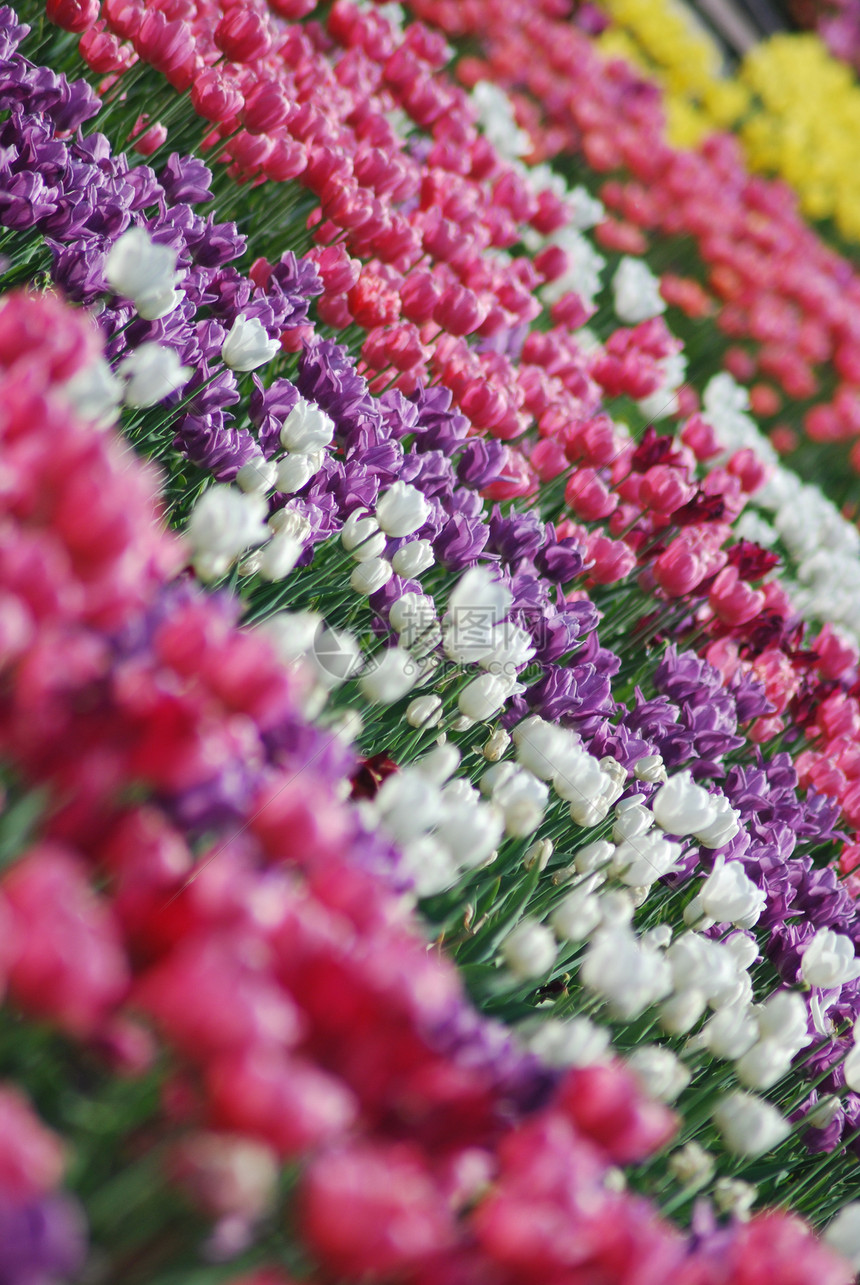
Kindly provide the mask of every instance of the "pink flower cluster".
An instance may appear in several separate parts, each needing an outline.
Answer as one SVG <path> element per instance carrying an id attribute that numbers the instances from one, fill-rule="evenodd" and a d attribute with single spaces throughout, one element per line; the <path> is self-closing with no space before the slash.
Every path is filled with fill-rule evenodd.
<path id="1" fill-rule="evenodd" d="M 602 200 L 621 217 L 607 220 L 597 231 L 603 245 L 636 255 L 646 252 L 650 235 L 693 238 L 700 256 L 708 289 L 721 302 L 715 321 L 726 337 L 744 342 L 727 353 L 726 366 L 742 381 L 756 381 L 753 406 L 763 416 L 777 416 L 784 396 L 809 404 L 803 419 L 805 431 L 815 442 L 854 441 L 860 430 L 860 374 L 856 341 L 860 330 L 860 280 L 849 262 L 827 246 L 802 219 L 795 196 L 784 183 L 748 174 L 738 142 L 728 134 L 713 134 L 695 151 L 676 151 L 666 143 L 661 92 L 622 60 L 603 62 L 586 35 L 567 20 L 567 7 L 527 0 L 503 8 L 494 0 L 470 0 L 462 5 L 443 0 L 416 0 L 410 7 L 423 19 L 454 35 L 477 36 L 484 55 L 460 61 L 460 75 L 469 83 L 484 78 L 509 88 L 532 142 L 532 159 L 545 160 L 563 153 L 580 153 L 594 171 L 614 175 L 601 187 Z M 664 295 L 693 315 L 704 315 L 710 302 L 695 282 L 670 277 L 663 285 Z M 839 382 L 831 396 L 822 378 L 827 362 L 835 368 Z M 790 448 L 796 438 L 784 432 L 775 439 L 778 446 Z M 860 468 L 860 449 L 853 447 L 851 463 Z"/>

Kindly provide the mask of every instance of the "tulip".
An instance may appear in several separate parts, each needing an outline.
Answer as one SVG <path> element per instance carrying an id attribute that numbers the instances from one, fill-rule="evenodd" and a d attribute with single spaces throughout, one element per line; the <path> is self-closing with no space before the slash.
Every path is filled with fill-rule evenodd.
<path id="1" fill-rule="evenodd" d="M 232 369 L 241 372 L 254 370 L 271 360 L 279 350 L 279 340 L 269 338 L 265 328 L 256 317 L 247 318 L 243 313 L 234 322 L 222 346 L 221 355 L 226 365 Z"/>
<path id="2" fill-rule="evenodd" d="M 527 981 L 544 975 L 552 966 L 557 956 L 557 946 L 552 933 L 548 928 L 534 920 L 522 919 L 517 926 L 502 943 L 501 952 L 503 960 L 517 981 Z"/>
<path id="3" fill-rule="evenodd" d="M 192 368 L 181 365 L 176 350 L 154 342 L 147 342 L 140 345 L 118 365 L 117 372 L 126 381 L 123 399 L 128 406 L 144 408 L 154 405 L 185 385 L 192 374 Z"/>
<path id="4" fill-rule="evenodd" d="M 426 521 L 430 513 L 430 506 L 422 493 L 414 487 L 406 483 L 399 481 L 392 484 L 377 500 L 376 515 L 380 526 L 389 536 L 400 538 L 414 534 Z"/>
<path id="5" fill-rule="evenodd" d="M 740 1092 L 735 1092 L 723 1097 L 714 1113 L 714 1121 L 730 1151 L 742 1156 L 756 1157 L 777 1147 L 789 1134 L 790 1126 L 775 1108 L 754 1096 Z"/>
<path id="6" fill-rule="evenodd" d="M 810 986 L 826 989 L 838 987 L 860 976 L 860 960 L 856 957 L 854 944 L 851 938 L 823 927 L 817 931 L 804 947 L 801 962 L 801 978 Z"/>

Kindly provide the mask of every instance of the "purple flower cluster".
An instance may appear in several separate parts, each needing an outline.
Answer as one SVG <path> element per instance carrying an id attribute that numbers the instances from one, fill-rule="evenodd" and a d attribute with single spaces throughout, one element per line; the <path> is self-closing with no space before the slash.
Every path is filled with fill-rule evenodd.
<path id="1" fill-rule="evenodd" d="M 182 363 L 195 369 L 184 395 L 197 393 L 178 423 L 176 445 L 197 465 L 221 478 L 231 478 L 257 449 L 251 433 L 236 427 L 229 409 L 239 401 L 236 376 L 221 363 L 221 349 L 231 325 L 241 315 L 259 320 L 272 338 L 306 321 L 309 300 L 323 289 L 314 265 L 287 252 L 273 268 L 265 288 L 256 285 L 232 264 L 244 253 L 246 241 L 234 225 L 197 214 L 191 205 L 210 200 L 211 171 L 197 158 L 171 155 L 159 176 L 147 165 L 130 166 L 125 154 L 115 155 L 103 134 L 66 136 L 98 113 L 101 103 L 84 81 L 71 81 L 20 56 L 8 41 L 0 61 L 0 108 L 10 114 L 0 127 L 0 225 L 12 231 L 35 230 L 44 236 L 52 256 L 52 279 L 75 301 L 93 306 L 110 290 L 103 271 L 109 248 L 131 226 L 142 226 L 157 244 L 175 249 L 185 298 L 160 321 L 144 322 L 127 302 L 110 298 L 98 315 L 108 340 L 108 356 L 114 361 L 144 342 L 153 341 L 175 349 Z"/>
<path id="2" fill-rule="evenodd" d="M 85 1221 L 81 1209 L 71 1198 L 62 1194 L 53 1194 L 23 1204 L 0 1201 L 0 1285 L 48 1285 L 52 1282 L 73 1278 L 83 1265 L 87 1242 Z"/>

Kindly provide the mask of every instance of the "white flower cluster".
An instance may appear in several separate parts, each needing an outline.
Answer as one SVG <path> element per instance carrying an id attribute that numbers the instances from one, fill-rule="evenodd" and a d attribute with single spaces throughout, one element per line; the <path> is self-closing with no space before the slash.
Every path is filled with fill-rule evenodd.
<path id="1" fill-rule="evenodd" d="M 77 415 L 101 428 L 114 424 L 122 402 L 133 408 L 146 408 L 156 404 L 185 385 L 192 374 L 192 368 L 182 365 L 175 350 L 152 340 L 141 344 L 120 361 L 115 374 L 107 362 L 100 356 L 79 371 L 61 387 L 60 394 Z"/>
<path id="2" fill-rule="evenodd" d="M 464 871 L 476 868 L 490 861 L 504 833 L 504 817 L 500 807 L 488 802 L 463 778 L 452 778 L 459 764 L 459 752 L 452 746 L 444 742 L 422 759 L 387 778 L 372 801 L 363 804 L 362 809 L 367 824 L 384 831 L 399 845 L 406 871 L 412 876 L 417 894 L 424 896 L 439 892 L 453 885 Z"/>
<path id="3" fill-rule="evenodd" d="M 748 393 L 725 371 L 711 379 L 703 396 L 703 414 L 728 452 L 748 447 L 772 470 L 768 482 L 753 495 L 750 502 L 770 515 L 772 526 L 745 514 L 739 522 L 738 532 L 767 546 L 779 537 L 793 560 L 796 584 L 791 587 L 792 602 L 806 619 L 827 621 L 841 627 L 855 645 L 860 644 L 860 533 L 815 486 L 805 484 L 795 473 L 781 465 L 775 451 L 748 414 Z"/>
<path id="4" fill-rule="evenodd" d="M 650 270 L 643 260 L 625 255 L 621 260 L 612 279 L 612 286 L 615 312 L 621 321 L 629 325 L 634 325 L 665 312 L 666 304 L 659 291 L 659 279 Z"/>
<path id="5" fill-rule="evenodd" d="M 473 87 L 470 98 L 476 122 L 496 151 L 504 160 L 513 161 L 529 153 L 532 145 L 528 134 L 518 126 L 511 102 L 504 90 L 489 81 L 479 81 Z"/>
<path id="6" fill-rule="evenodd" d="M 602 288 L 601 274 L 606 265 L 606 260 L 577 228 L 567 225 L 550 235 L 545 244 L 558 246 L 565 251 L 568 260 L 567 269 L 560 277 L 542 286 L 540 290 L 541 297 L 544 303 L 551 306 L 569 292 L 578 294 L 586 306 L 591 307 Z"/>
<path id="7" fill-rule="evenodd" d="M 281 509 L 266 522 L 267 504 L 263 494 L 256 490 L 247 493 L 228 484 L 215 484 L 207 489 L 196 503 L 187 523 L 185 534 L 192 551 L 192 561 L 196 574 L 203 580 L 220 579 L 242 554 L 255 549 L 239 566 L 242 574 L 258 573 L 265 579 L 274 581 L 284 578 L 297 562 L 310 531 L 308 521 L 296 511 Z"/>
<path id="8" fill-rule="evenodd" d="M 415 541 L 401 547 L 390 561 L 383 556 L 388 538 L 401 538 L 413 535 L 427 520 L 430 510 L 427 500 L 418 488 L 397 480 L 377 500 L 375 515 L 364 509 L 351 513 L 341 532 L 341 542 L 357 564 L 350 578 L 350 586 L 359 596 L 367 596 L 384 587 L 394 574 L 417 576 L 435 562 L 431 544 L 425 540 Z"/>

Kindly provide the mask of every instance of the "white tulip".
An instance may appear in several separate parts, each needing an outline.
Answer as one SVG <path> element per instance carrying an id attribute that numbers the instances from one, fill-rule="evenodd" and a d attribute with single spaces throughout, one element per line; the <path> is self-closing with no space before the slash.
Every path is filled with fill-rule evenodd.
<path id="1" fill-rule="evenodd" d="M 804 948 L 801 963 L 801 976 L 808 985 L 827 989 L 836 988 L 860 976 L 860 962 L 857 958 L 853 941 L 845 935 L 823 928 L 818 930 Z"/>
<path id="2" fill-rule="evenodd" d="M 268 520 L 268 526 L 273 533 L 286 533 L 303 542 L 311 535 L 312 528 L 306 516 L 288 505 L 275 511 Z"/>
<path id="3" fill-rule="evenodd" d="M 243 491 L 250 494 L 255 493 L 264 494 L 273 488 L 276 479 L 277 471 L 275 464 L 265 459 L 261 454 L 249 460 L 241 466 L 236 475 L 235 481 L 238 487 Z"/>
<path id="4" fill-rule="evenodd" d="M 722 848 L 738 833 L 740 826 L 740 817 L 738 812 L 732 808 L 728 800 L 723 795 L 711 795 L 710 798 L 716 814 L 709 824 L 695 831 L 694 835 L 702 845 L 712 849 Z"/>
<path id="5" fill-rule="evenodd" d="M 283 494 L 293 494 L 303 488 L 319 469 L 315 454 L 286 454 L 277 464 L 275 484 L 277 490 Z"/>
<path id="6" fill-rule="evenodd" d="M 519 1033 L 524 1036 L 527 1047 L 547 1065 L 553 1067 L 584 1067 L 599 1064 L 606 1059 L 609 1048 L 609 1032 L 583 1016 L 564 1021 L 556 1018 L 538 1019 L 519 1028 Z"/>
<path id="7" fill-rule="evenodd" d="M 443 814 L 436 828 L 437 835 L 448 847 L 457 863 L 472 870 L 483 864 L 498 845 L 504 833 L 504 818 L 496 807 L 475 800 L 448 802 L 443 796 Z"/>
<path id="8" fill-rule="evenodd" d="M 620 929 L 629 927 L 635 907 L 632 891 L 628 889 L 620 890 L 601 891 L 600 903 L 603 926 Z"/>
<path id="9" fill-rule="evenodd" d="M 614 845 L 606 840 L 596 840 L 579 848 L 574 855 L 574 866 L 578 874 L 586 874 L 596 871 L 603 871 L 608 868 L 614 853 Z"/>
<path id="10" fill-rule="evenodd" d="M 652 1004 L 665 997 L 671 987 L 671 976 L 669 968 L 660 952 L 640 943 L 628 928 L 603 927 L 593 935 L 580 970 L 580 976 L 586 988 L 605 999 L 613 1016 L 622 1021 L 631 1021 Z"/>
<path id="11" fill-rule="evenodd" d="M 860 1045 L 855 1043 L 842 1064 L 842 1068 L 847 1087 L 853 1092 L 860 1092 Z"/>
<path id="12" fill-rule="evenodd" d="M 458 695 L 458 704 L 461 714 L 475 722 L 485 722 L 498 713 L 511 693 L 511 684 L 502 678 L 489 674 L 484 674 L 470 682 Z"/>
<path id="13" fill-rule="evenodd" d="M 621 259 L 612 280 L 612 286 L 616 316 L 627 325 L 634 325 L 665 312 L 666 304 L 661 295 L 659 279 L 653 275 L 644 260 L 627 256 Z"/>
<path id="14" fill-rule="evenodd" d="M 798 994 L 782 990 L 771 995 L 757 1012 L 759 1032 L 763 1039 L 770 1039 L 779 1043 L 792 1057 L 811 1042 L 812 1038 L 808 1032 L 808 1010 L 803 998 Z"/>
<path id="15" fill-rule="evenodd" d="M 135 298 L 135 305 L 139 315 L 145 320 L 152 321 L 157 320 L 169 314 L 180 304 L 185 297 L 185 291 L 176 289 L 172 286 L 154 287 L 141 292 Z"/>
<path id="16" fill-rule="evenodd" d="M 420 539 L 401 546 L 392 556 L 392 564 L 396 573 L 404 578 L 414 579 L 435 564 L 435 556 L 430 540 Z"/>
<path id="17" fill-rule="evenodd" d="M 389 621 L 393 629 L 399 634 L 402 644 L 408 648 L 424 653 L 433 649 L 441 639 L 435 604 L 432 597 L 409 591 L 394 602 L 389 610 Z"/>
<path id="18" fill-rule="evenodd" d="M 740 1082 L 748 1088 L 766 1089 L 772 1086 L 789 1070 L 791 1062 L 791 1053 L 777 1039 L 763 1039 L 758 1041 L 735 1061 L 735 1072 Z"/>
<path id="19" fill-rule="evenodd" d="M 442 699 L 436 695 L 427 695 L 420 697 L 416 697 L 407 708 L 405 717 L 408 724 L 417 729 L 429 729 L 439 724 L 442 714 Z"/>
<path id="20" fill-rule="evenodd" d="M 704 1047 L 716 1057 L 727 1060 L 736 1060 L 751 1048 L 758 1038 L 758 1026 L 754 1015 L 749 1007 L 733 1006 L 721 1009 L 711 1018 L 702 1031 L 701 1038 Z"/>
<path id="21" fill-rule="evenodd" d="M 680 991 L 668 998 L 660 1007 L 659 1018 L 662 1029 L 671 1035 L 682 1035 L 691 1030 L 701 1017 L 706 1008 L 706 998 L 703 992 L 696 988 L 689 988 Z"/>
<path id="22" fill-rule="evenodd" d="M 147 342 L 140 345 L 119 363 L 118 374 L 126 381 L 123 399 L 130 407 L 144 408 L 154 405 L 185 385 L 193 372 L 191 367 L 181 365 L 178 355 L 174 349 L 155 342 Z"/>
<path id="23" fill-rule="evenodd" d="M 446 789 L 451 790 L 455 788 L 463 791 L 462 797 L 473 797 L 476 793 L 468 782 L 459 778 L 455 780 L 449 780 L 458 769 L 461 759 L 460 753 L 456 746 L 440 737 L 440 741 L 433 749 L 414 764 L 414 768 L 423 777 L 440 786 L 448 782 Z"/>
<path id="24" fill-rule="evenodd" d="M 292 535 L 285 531 L 276 534 L 259 552 L 259 572 L 263 579 L 274 583 L 284 579 L 295 567 L 304 550 L 303 543 Z"/>
<path id="25" fill-rule="evenodd" d="M 561 799 L 572 804 L 583 804 L 591 802 L 606 801 L 604 816 L 610 805 L 606 798 L 612 783 L 606 772 L 602 768 L 598 760 L 580 745 L 570 741 L 559 754 L 553 781 L 554 789 Z"/>
<path id="26" fill-rule="evenodd" d="M 504 728 L 495 728 L 482 749 L 482 755 L 489 763 L 497 763 L 511 744 L 511 736 Z"/>
<path id="27" fill-rule="evenodd" d="M 672 1175 L 682 1186 L 691 1190 L 697 1190 L 709 1184 L 715 1172 L 715 1164 L 712 1157 L 696 1142 L 690 1142 L 672 1154 L 669 1160 L 669 1169 Z"/>
<path id="28" fill-rule="evenodd" d="M 376 506 L 376 515 L 380 526 L 389 537 L 400 538 L 414 534 L 427 520 L 430 514 L 430 505 L 421 491 L 405 482 L 396 481 L 378 498 Z"/>
<path id="29" fill-rule="evenodd" d="M 737 1179 L 719 1178 L 714 1186 L 714 1202 L 719 1212 L 730 1216 L 739 1223 L 749 1221 L 752 1208 L 757 1197 L 757 1188 L 751 1184 Z"/>
<path id="30" fill-rule="evenodd" d="M 649 832 L 619 843 L 612 858 L 613 871 L 622 882 L 631 887 L 647 887 L 673 869 L 681 853 L 680 845 L 670 842 L 655 832 Z"/>
<path id="31" fill-rule="evenodd" d="M 610 804 L 602 799 L 593 800 L 585 799 L 577 801 L 571 801 L 569 805 L 569 813 L 573 821 L 582 828 L 591 828 L 604 820 L 609 810 Z"/>
<path id="32" fill-rule="evenodd" d="M 827 1095 L 810 1108 L 804 1118 L 804 1123 L 815 1129 L 826 1129 L 837 1116 L 841 1107 L 840 1098 L 836 1095 Z"/>
<path id="33" fill-rule="evenodd" d="M 628 805 L 623 807 L 620 803 L 616 809 L 616 816 L 613 824 L 612 835 L 617 844 L 625 840 L 634 840 L 648 832 L 653 825 L 654 819 L 650 809 L 637 802 L 631 805 L 629 800 Z"/>
<path id="34" fill-rule="evenodd" d="M 60 393 L 78 417 L 100 428 L 105 428 L 116 420 L 123 395 L 123 384 L 115 377 L 111 368 L 103 357 L 99 356 L 78 371 L 60 387 Z"/>
<path id="35" fill-rule="evenodd" d="M 564 729 L 549 723 L 537 716 L 530 716 L 514 727 L 512 736 L 517 752 L 517 758 L 521 765 L 543 780 L 551 780 L 556 771 L 555 760 L 564 749 L 569 738 Z"/>
<path id="36" fill-rule="evenodd" d="M 627 1058 L 627 1062 L 646 1092 L 652 1097 L 667 1104 L 674 1101 L 690 1081 L 690 1072 L 672 1051 L 656 1045 L 645 1045 L 633 1051 Z"/>
<path id="37" fill-rule="evenodd" d="M 362 654 L 356 639 L 347 631 L 324 628 L 315 637 L 312 658 L 318 681 L 331 690 L 349 679 L 355 677 L 361 668 L 362 662 Z"/>
<path id="38" fill-rule="evenodd" d="M 508 968 L 517 980 L 525 981 L 542 976 L 549 971 L 556 959 L 557 949 L 554 936 L 548 928 L 532 919 L 522 919 L 503 942 L 501 948 L 501 955 Z"/>
<path id="39" fill-rule="evenodd" d="M 739 969 L 748 969 L 759 956 L 759 949 L 755 937 L 750 933 L 743 930 L 730 934 L 722 943 L 731 954 Z"/>
<path id="40" fill-rule="evenodd" d="M 234 322 L 222 346 L 221 355 L 226 365 L 235 371 L 244 372 L 254 370 L 270 361 L 281 348 L 278 339 L 270 339 L 267 332 L 257 317 L 247 318 L 243 313 Z"/>
<path id="41" fill-rule="evenodd" d="M 382 588 L 390 579 L 393 573 L 393 569 L 390 563 L 381 557 L 375 557 L 358 563 L 352 572 L 350 578 L 350 585 L 355 592 L 362 596 L 368 596 Z"/>
<path id="42" fill-rule="evenodd" d="M 515 837 L 526 837 L 535 831 L 542 821 L 548 798 L 548 787 L 531 773 L 524 770 L 517 771 L 501 788 L 494 791 L 493 797 L 504 813 L 505 829 L 508 834 Z"/>
<path id="43" fill-rule="evenodd" d="M 512 675 L 530 661 L 536 652 L 531 636 L 527 631 L 507 620 L 494 626 L 491 635 L 491 651 L 477 662 L 484 668 L 493 673 Z"/>
<path id="44" fill-rule="evenodd" d="M 444 646 L 449 658 L 460 663 L 476 662 L 491 651 L 494 644 L 493 628 L 506 617 L 512 602 L 512 593 L 484 567 L 476 567 L 467 571 L 460 579 L 449 596 L 447 611 L 443 621 L 445 633 Z"/>
<path id="45" fill-rule="evenodd" d="M 310 455 L 328 446 L 334 437 L 334 424 L 330 417 L 318 406 L 300 397 L 283 421 L 280 432 L 280 441 L 285 450 L 300 455 Z"/>
<path id="46" fill-rule="evenodd" d="M 479 783 L 480 792 L 487 797 L 491 797 L 507 783 L 512 780 L 519 770 L 514 762 L 508 761 L 497 761 L 483 773 Z"/>
<path id="47" fill-rule="evenodd" d="M 186 536 L 195 553 L 224 558 L 230 561 L 246 548 L 261 544 L 269 533 L 265 523 L 266 503 L 259 495 L 247 495 L 227 484 L 215 484 L 207 489 L 195 504 L 186 526 Z"/>
<path id="48" fill-rule="evenodd" d="M 826 1228 L 822 1237 L 825 1244 L 835 1252 L 839 1254 L 850 1263 L 855 1272 L 860 1272 L 860 1202 L 851 1202 L 843 1207 Z"/>
<path id="49" fill-rule="evenodd" d="M 359 678 L 359 685 L 363 694 L 371 703 L 390 704 L 400 700 L 415 684 L 418 675 L 414 659 L 408 652 L 398 647 L 394 647 L 382 652 L 373 666 L 365 671 Z"/>
<path id="50" fill-rule="evenodd" d="M 446 847 L 432 834 L 422 834 L 401 845 L 403 867 L 413 880 L 415 893 L 420 897 L 432 896 L 448 889 L 457 881 L 460 871 Z"/>
<path id="51" fill-rule="evenodd" d="M 704 829 L 716 819 L 716 808 L 707 790 L 695 783 L 688 770 L 671 778 L 659 788 L 652 801 L 652 810 L 659 825 L 668 832 L 680 836 L 690 835 Z"/>
<path id="52" fill-rule="evenodd" d="M 740 861 L 719 862 L 703 884 L 697 898 L 706 917 L 718 923 L 730 922 L 738 927 L 750 928 L 758 921 L 766 903 L 766 894 L 746 874 Z"/>
<path id="53" fill-rule="evenodd" d="M 178 277 L 176 271 L 177 253 L 171 247 L 156 244 L 142 227 L 128 229 L 113 245 L 105 262 L 105 276 L 113 291 L 133 301 L 138 312 L 145 320 L 155 320 L 166 315 L 175 308 L 184 296 L 184 292 L 174 290 Z"/>
<path id="54" fill-rule="evenodd" d="M 741 1092 L 735 1092 L 723 1097 L 714 1114 L 714 1121 L 728 1149 L 736 1154 L 753 1157 L 763 1154 L 777 1147 L 790 1134 L 790 1126 L 775 1108 L 757 1097 Z"/>
<path id="55" fill-rule="evenodd" d="M 315 611 L 291 612 L 284 611 L 272 616 L 260 627 L 271 639 L 279 657 L 284 662 L 290 664 L 307 655 L 312 649 L 323 622 L 322 616 Z"/>
<path id="56" fill-rule="evenodd" d="M 540 872 L 545 870 L 554 851 L 554 845 L 551 839 L 540 839 L 531 844 L 524 855 L 523 862 L 524 869 L 528 871 L 536 866 Z"/>
<path id="57" fill-rule="evenodd" d="M 436 824 L 442 812 L 442 799 L 438 787 L 428 784 L 428 779 L 412 766 L 390 776 L 381 784 L 374 801 L 376 809 L 383 819 L 386 829 L 400 842 L 405 842 L 430 829 Z"/>
<path id="58" fill-rule="evenodd" d="M 573 889 L 559 904 L 550 917 L 551 926 L 560 939 L 575 942 L 586 940 L 599 925 L 602 917 L 599 899 L 594 893 L 583 887 Z"/>
<path id="59" fill-rule="evenodd" d="M 634 765 L 634 774 L 637 779 L 645 782 L 658 783 L 665 782 L 667 778 L 666 770 L 662 759 L 659 754 L 643 756 Z"/>

